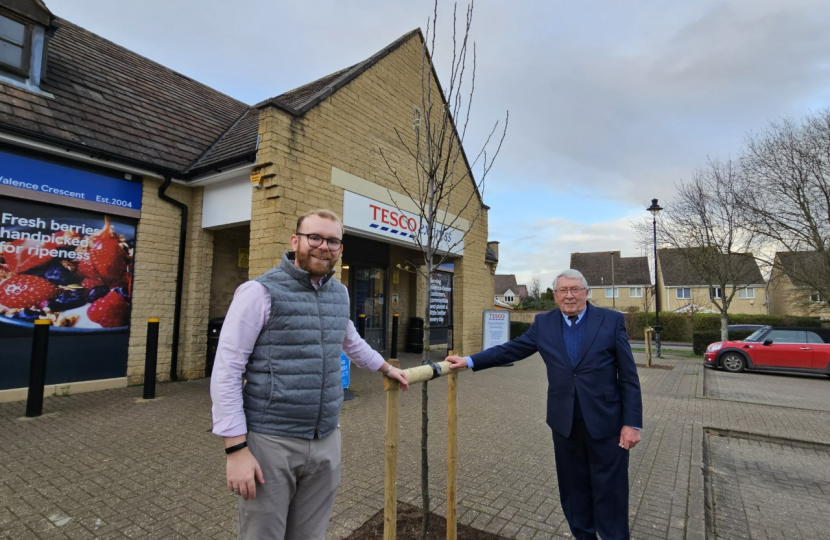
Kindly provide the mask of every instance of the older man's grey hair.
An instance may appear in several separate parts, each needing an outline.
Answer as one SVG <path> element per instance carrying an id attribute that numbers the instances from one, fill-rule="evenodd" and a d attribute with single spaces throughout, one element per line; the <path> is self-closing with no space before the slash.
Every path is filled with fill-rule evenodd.
<path id="1" fill-rule="evenodd" d="M 553 284 L 553 288 L 556 289 L 557 287 L 557 282 L 559 278 L 574 279 L 580 279 L 584 288 L 587 290 L 589 287 L 587 281 L 581 272 L 577 270 L 573 269 L 566 269 L 558 274 L 555 278 Z"/>

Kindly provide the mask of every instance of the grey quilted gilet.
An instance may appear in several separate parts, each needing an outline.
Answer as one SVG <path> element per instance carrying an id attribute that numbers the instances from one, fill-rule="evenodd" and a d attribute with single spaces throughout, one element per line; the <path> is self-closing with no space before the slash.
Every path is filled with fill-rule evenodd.
<path id="1" fill-rule="evenodd" d="M 286 253 L 279 266 L 255 279 L 268 289 L 271 297 L 271 312 L 268 322 L 261 332 L 246 366 L 246 382 L 243 391 L 244 410 L 249 431 L 305 439 L 324 438 L 336 429 L 343 396 L 340 368 L 340 356 L 349 318 L 349 302 L 346 288 L 330 275 L 323 278 L 321 287 L 315 291 L 307 272 L 294 266 L 293 253 Z"/>

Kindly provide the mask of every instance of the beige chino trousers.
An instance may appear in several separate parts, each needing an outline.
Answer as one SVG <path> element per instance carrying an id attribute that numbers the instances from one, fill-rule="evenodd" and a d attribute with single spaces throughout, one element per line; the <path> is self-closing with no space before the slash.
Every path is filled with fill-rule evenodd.
<path id="1" fill-rule="evenodd" d="M 238 539 L 243 540 L 324 540 L 341 476 L 341 435 L 339 426 L 333 433 L 323 439 L 307 440 L 249 432 L 247 440 L 249 448 L 261 467 L 265 481 L 265 485 L 256 485 L 256 499 L 245 500 L 239 497 L 239 520 Z"/>

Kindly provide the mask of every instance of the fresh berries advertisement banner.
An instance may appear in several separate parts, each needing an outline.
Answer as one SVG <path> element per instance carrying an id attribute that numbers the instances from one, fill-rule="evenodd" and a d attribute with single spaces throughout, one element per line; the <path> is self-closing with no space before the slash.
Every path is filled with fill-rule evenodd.
<path id="1" fill-rule="evenodd" d="M 28 369 L 34 320 L 49 320 L 51 324 L 46 384 L 126 376 L 127 340 L 130 320 L 136 228 L 136 220 L 69 208 L 0 197 L 0 351 L 0 389 L 22 387 L 28 385 Z"/>

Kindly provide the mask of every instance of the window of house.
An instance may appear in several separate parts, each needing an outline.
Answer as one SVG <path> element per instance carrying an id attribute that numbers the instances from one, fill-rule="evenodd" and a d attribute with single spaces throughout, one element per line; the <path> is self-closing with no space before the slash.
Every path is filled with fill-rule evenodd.
<path id="1" fill-rule="evenodd" d="M 608 298 L 619 298 L 619 288 L 606 288 L 605 291 L 605 297 Z"/>
<path id="2" fill-rule="evenodd" d="M 710 288 L 710 298 L 715 299 L 721 299 L 722 297 L 722 291 L 721 287 L 714 287 Z"/>
<path id="3" fill-rule="evenodd" d="M 0 69 L 6 70 L 19 75 L 28 76 L 29 67 L 31 27 L 13 18 L 0 14 Z"/>
<path id="4" fill-rule="evenodd" d="M 676 289 L 676 295 L 677 299 L 691 299 L 691 288 L 680 288 Z"/>
<path id="5" fill-rule="evenodd" d="M 739 299 L 755 299 L 755 288 L 741 288 L 738 292 Z"/>
<path id="6" fill-rule="evenodd" d="M 512 296 L 505 296 L 505 302 L 510 303 L 511 303 L 514 301 L 514 297 Z"/>
<path id="7" fill-rule="evenodd" d="M 819 292 L 815 291 L 814 292 L 810 294 L 810 302 L 813 303 L 820 303 L 821 301 L 821 297 Z"/>
<path id="8" fill-rule="evenodd" d="M 629 290 L 629 296 L 633 298 L 641 298 L 643 295 L 643 288 L 641 287 L 630 287 Z"/>

